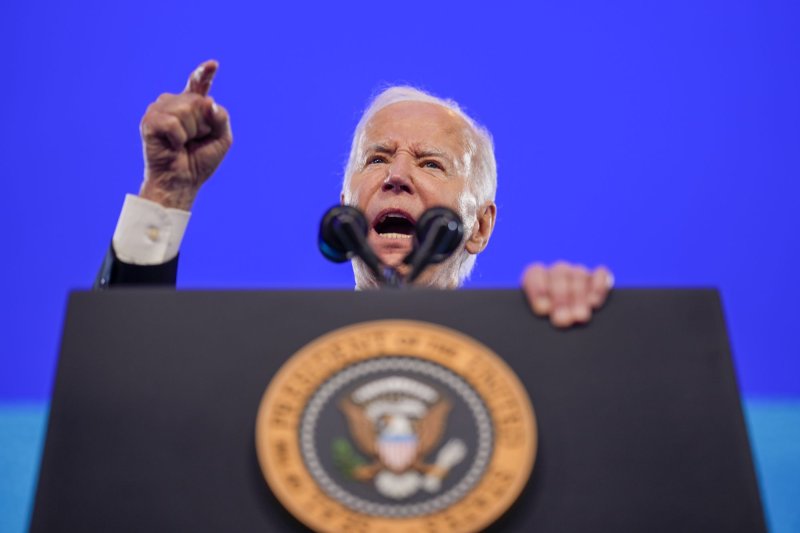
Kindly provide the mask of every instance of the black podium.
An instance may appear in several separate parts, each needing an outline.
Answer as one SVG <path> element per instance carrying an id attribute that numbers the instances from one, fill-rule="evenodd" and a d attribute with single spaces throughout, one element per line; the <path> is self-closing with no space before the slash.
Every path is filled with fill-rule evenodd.
<path id="1" fill-rule="evenodd" d="M 32 522 L 31 531 L 305 531 L 305 527 L 284 509 L 270 491 L 259 468 L 254 445 L 255 417 L 266 386 L 287 358 L 316 337 L 346 325 L 380 319 L 410 319 L 438 324 L 466 333 L 501 356 L 525 385 L 535 410 L 539 441 L 533 474 L 517 502 L 490 529 L 496 531 L 544 532 L 587 531 L 707 532 L 765 531 L 763 515 L 719 298 L 712 290 L 618 290 L 588 326 L 561 332 L 530 313 L 523 295 L 516 290 L 342 292 L 338 291 L 218 292 L 176 292 L 163 289 L 72 293 L 69 302 Z"/>

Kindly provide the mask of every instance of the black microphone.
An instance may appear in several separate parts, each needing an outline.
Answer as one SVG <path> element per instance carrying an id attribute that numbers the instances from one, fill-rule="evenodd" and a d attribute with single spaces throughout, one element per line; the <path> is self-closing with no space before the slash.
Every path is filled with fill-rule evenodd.
<path id="1" fill-rule="evenodd" d="M 322 218 L 318 238 L 319 249 L 326 258 L 333 262 L 340 263 L 351 259 L 355 256 L 360 257 L 376 276 L 379 282 L 385 281 L 378 258 L 367 242 L 366 238 L 369 230 L 369 226 L 365 217 L 358 209 L 350 206 L 335 206 L 328 210 Z"/>
<path id="2" fill-rule="evenodd" d="M 464 237 L 464 229 L 462 219 L 453 211 L 444 207 L 434 207 L 425 211 L 419 219 L 416 226 L 416 235 L 414 249 L 403 261 L 411 267 L 410 273 L 405 280 L 410 283 L 414 281 L 428 265 L 439 263 L 445 260 L 457 249 Z"/>

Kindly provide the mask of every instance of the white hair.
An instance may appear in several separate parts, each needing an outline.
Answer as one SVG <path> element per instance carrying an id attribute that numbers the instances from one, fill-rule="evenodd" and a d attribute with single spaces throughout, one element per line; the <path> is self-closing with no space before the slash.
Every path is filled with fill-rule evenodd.
<path id="1" fill-rule="evenodd" d="M 497 184 L 497 172 L 493 141 L 490 132 L 466 114 L 454 100 L 442 99 L 411 86 L 392 86 L 382 91 L 374 97 L 360 118 L 353 135 L 350 152 L 345 169 L 342 190 L 344 202 L 349 205 L 355 205 L 355 199 L 351 196 L 350 179 L 362 162 L 366 127 L 375 114 L 385 107 L 400 102 L 422 102 L 436 104 L 454 112 L 467 124 L 470 133 L 465 140 L 466 145 L 463 161 L 468 186 L 459 199 L 459 213 L 465 223 L 465 235 L 470 235 L 477 220 L 477 208 L 487 202 L 495 199 Z M 462 249 L 441 266 L 439 275 L 430 284 L 436 286 L 460 286 L 468 279 L 474 267 L 476 256 Z M 374 285 L 371 274 L 361 260 L 354 260 L 353 265 L 357 287 Z"/>

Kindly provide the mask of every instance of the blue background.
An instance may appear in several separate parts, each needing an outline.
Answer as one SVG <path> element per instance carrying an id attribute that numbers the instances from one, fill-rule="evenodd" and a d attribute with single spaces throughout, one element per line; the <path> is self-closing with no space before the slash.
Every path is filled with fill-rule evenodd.
<path id="1" fill-rule="evenodd" d="M 409 83 L 458 101 L 494 134 L 499 168 L 498 224 L 488 250 L 480 257 L 470 287 L 515 286 L 525 263 L 560 259 L 611 266 L 619 286 L 715 286 L 722 292 L 740 382 L 746 401 L 768 510 L 774 530 L 800 530 L 800 515 L 788 502 L 799 501 L 800 337 L 794 333 L 800 289 L 795 269 L 800 257 L 798 202 L 800 167 L 800 4 L 791 1 L 537 2 L 520 5 L 452 2 L 315 4 L 196 2 L 13 2 L 0 13 L 3 189 L 0 199 L 2 310 L 0 333 L 0 467 L 15 473 L 0 491 L 0 514 L 10 516 L 9 531 L 23 526 L 35 470 L 68 290 L 89 287 L 110 240 L 125 192 L 137 192 L 143 171 L 137 121 L 160 92 L 179 92 L 193 68 L 208 57 L 222 64 L 211 94 L 231 112 L 235 143 L 226 160 L 199 196 L 182 250 L 181 288 L 352 287 L 351 269 L 326 263 L 314 247 L 319 214 L 336 201 L 352 131 L 369 97 L 388 83 Z"/>

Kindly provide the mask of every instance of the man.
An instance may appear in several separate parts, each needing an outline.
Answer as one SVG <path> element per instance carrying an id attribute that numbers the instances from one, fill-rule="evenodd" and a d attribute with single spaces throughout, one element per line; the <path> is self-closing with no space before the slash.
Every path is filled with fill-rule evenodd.
<path id="1" fill-rule="evenodd" d="M 465 225 L 465 241 L 447 261 L 430 267 L 414 283 L 439 288 L 457 288 L 471 273 L 477 255 L 486 248 L 496 221 L 496 166 L 491 136 L 453 103 L 409 87 L 393 87 L 380 94 L 364 113 L 356 129 L 344 178 L 340 202 L 358 207 L 365 214 L 370 225 L 368 241 L 382 262 L 405 272 L 401 261 L 411 249 L 414 223 L 426 208 L 443 205 L 459 213 Z M 203 183 L 213 174 L 233 142 L 228 112 L 207 95 L 219 64 L 209 60 L 194 70 L 182 94 L 162 94 L 146 111 L 141 124 L 146 173 L 138 196 L 127 196 L 109 254 L 97 279 L 100 287 L 132 283 L 175 284 L 178 250 L 194 199 Z M 527 267 L 521 283 L 535 313 L 549 316 L 552 323 L 562 328 L 590 320 L 592 311 L 602 305 L 612 284 L 610 272 L 602 266 L 591 272 L 584 267 L 558 262 L 549 269 L 538 263 Z M 358 289 L 377 287 L 376 279 L 360 260 L 352 262 Z"/>

